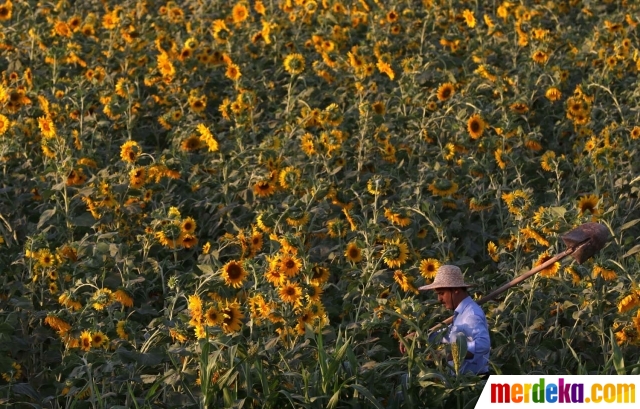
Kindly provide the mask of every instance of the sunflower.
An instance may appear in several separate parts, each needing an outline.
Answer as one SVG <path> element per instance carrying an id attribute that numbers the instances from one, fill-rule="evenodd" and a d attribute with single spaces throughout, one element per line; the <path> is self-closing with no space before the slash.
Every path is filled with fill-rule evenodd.
<path id="1" fill-rule="evenodd" d="M 300 177 L 300 170 L 296 169 L 292 166 L 289 166 L 284 169 L 280 171 L 278 179 L 279 183 L 282 188 L 287 189 L 297 185 L 299 181 Z"/>
<path id="2" fill-rule="evenodd" d="M 345 252 L 345 257 L 350 261 L 354 263 L 360 262 L 362 259 L 362 252 L 361 250 L 355 242 L 352 242 L 347 245 L 347 248 Z"/>
<path id="3" fill-rule="evenodd" d="M 396 22 L 398 19 L 398 14 L 395 10 L 391 10 L 387 13 L 386 18 L 387 22 L 392 23 Z"/>
<path id="4" fill-rule="evenodd" d="M 232 17 L 233 21 L 235 24 L 239 24 L 246 20 L 248 18 L 249 14 L 248 10 L 245 4 L 241 2 L 235 5 L 234 6 L 232 10 Z"/>
<path id="5" fill-rule="evenodd" d="M 560 263 L 556 261 L 551 265 L 547 267 L 540 272 L 540 275 L 544 277 L 551 277 L 556 275 L 560 267 Z M 537 267 L 543 264 L 552 258 L 548 253 L 548 251 L 545 251 L 539 256 L 537 260 L 534 264 L 534 267 Z"/>
<path id="6" fill-rule="evenodd" d="M 284 274 L 288 277 L 292 277 L 296 276 L 299 272 L 302 265 L 301 260 L 293 255 L 286 255 L 279 259 L 278 267 L 279 271 Z"/>
<path id="7" fill-rule="evenodd" d="M 482 135 L 486 126 L 486 124 L 482 118 L 478 114 L 474 114 L 468 119 L 467 124 L 467 129 L 472 139 L 476 140 L 480 138 Z"/>
<path id="8" fill-rule="evenodd" d="M 316 284 L 311 284 L 307 291 L 307 296 L 306 294 L 307 299 L 311 302 L 320 302 L 322 294 L 323 294 L 323 290 L 321 286 Z"/>
<path id="9" fill-rule="evenodd" d="M 421 260 L 419 267 L 420 274 L 426 279 L 429 280 L 435 278 L 436 273 L 441 264 L 438 260 L 431 258 Z"/>
<path id="10" fill-rule="evenodd" d="M 182 222 L 180 227 L 182 232 L 187 233 L 194 233 L 196 228 L 196 224 L 195 220 L 191 217 L 186 217 Z"/>
<path id="11" fill-rule="evenodd" d="M 44 318 L 44 323 L 48 325 L 53 329 L 62 335 L 66 333 L 71 329 L 71 325 L 55 315 L 49 313 L 45 319 Z"/>
<path id="12" fill-rule="evenodd" d="M 298 321 L 296 328 L 298 335 L 305 335 L 307 325 L 312 326 L 315 320 L 315 318 L 312 313 L 309 309 L 302 311 L 301 315 L 299 315 L 297 319 Z"/>
<path id="13" fill-rule="evenodd" d="M 413 279 L 407 276 L 400 270 L 396 270 L 394 273 L 394 280 L 399 286 L 402 290 L 407 292 L 409 291 L 418 292 L 416 288 L 412 285 Z"/>
<path id="14" fill-rule="evenodd" d="M 80 348 L 84 351 L 89 351 L 92 345 L 92 337 L 90 332 L 85 330 L 81 333 L 80 338 Z"/>
<path id="15" fill-rule="evenodd" d="M 429 191 L 430 191 L 435 195 L 445 197 L 443 196 L 448 196 L 454 194 L 458 188 L 458 184 L 447 179 L 438 179 L 430 184 L 428 187 Z"/>
<path id="16" fill-rule="evenodd" d="M 330 274 L 329 269 L 321 266 L 315 265 L 311 270 L 312 274 L 310 280 L 311 284 L 317 285 L 321 285 L 328 281 Z"/>
<path id="17" fill-rule="evenodd" d="M 565 268 L 565 272 L 570 275 L 572 280 L 572 284 L 576 285 L 579 284 L 582 278 L 581 278 L 580 274 L 577 273 L 573 267 L 572 267 L 569 266 Z"/>
<path id="18" fill-rule="evenodd" d="M 192 111 L 199 114 L 203 112 L 206 108 L 207 104 L 207 100 L 206 96 L 197 97 L 195 96 L 189 96 L 188 101 L 189 105 Z"/>
<path id="19" fill-rule="evenodd" d="M 234 288 L 241 288 L 247 274 L 241 263 L 233 260 L 228 262 L 223 266 L 222 273 L 222 277 L 224 280 L 226 285 L 231 286 Z"/>
<path id="20" fill-rule="evenodd" d="M 284 273 L 283 273 L 276 267 L 273 266 L 267 270 L 264 275 L 265 275 L 265 279 L 273 285 L 277 287 L 281 285 L 285 280 L 286 277 Z"/>
<path id="21" fill-rule="evenodd" d="M 596 208 L 600 200 L 596 195 L 587 195 L 580 198 L 577 205 L 579 212 L 581 216 L 588 211 L 594 217 L 600 216 L 601 210 Z"/>
<path id="22" fill-rule="evenodd" d="M 437 94 L 437 99 L 440 101 L 445 101 L 451 98 L 455 93 L 455 89 L 453 84 L 449 82 L 442 84 L 438 87 Z"/>
<path id="23" fill-rule="evenodd" d="M 223 322 L 224 317 L 219 310 L 213 307 L 211 307 L 205 312 L 204 317 L 207 324 L 207 325 L 212 326 L 218 325 L 222 322 Z"/>
<path id="24" fill-rule="evenodd" d="M 498 248 L 496 244 L 494 242 L 490 241 L 489 241 L 487 245 L 487 250 L 489 255 L 494 262 L 498 262 L 499 260 Z"/>
<path id="25" fill-rule="evenodd" d="M 384 243 L 383 255 L 383 259 L 388 267 L 392 269 L 401 267 L 408 259 L 408 247 L 406 243 L 399 237 L 392 240 L 386 240 Z"/>
<path id="26" fill-rule="evenodd" d="M 49 116 L 38 117 L 38 124 L 41 131 L 45 139 L 56 137 L 57 133 L 55 125 L 52 120 Z"/>
<path id="27" fill-rule="evenodd" d="M 516 215 L 520 215 L 527 210 L 530 206 L 530 194 L 522 190 L 518 189 L 510 193 L 504 192 L 501 197 L 507 206 L 510 213 Z"/>
<path id="28" fill-rule="evenodd" d="M 293 305 L 297 307 L 301 306 L 302 290 L 298 284 L 287 281 L 279 288 L 279 295 L 281 299 L 285 302 Z"/>
<path id="29" fill-rule="evenodd" d="M 612 281 L 616 279 L 617 277 L 615 271 L 608 269 L 605 268 L 594 264 L 592 271 L 593 277 L 596 278 L 600 275 L 604 280 L 608 281 Z"/>
<path id="30" fill-rule="evenodd" d="M 121 152 L 120 156 L 123 161 L 130 163 L 134 163 L 139 156 L 141 152 L 140 146 L 137 142 L 133 141 L 126 141 L 121 147 Z"/>
<path id="31" fill-rule="evenodd" d="M 241 76 L 242 75 L 240 71 L 239 67 L 237 64 L 231 63 L 232 64 L 228 64 L 225 74 L 225 76 L 233 81 L 237 81 Z"/>
<path id="32" fill-rule="evenodd" d="M 631 139 L 635 140 L 640 139 L 640 126 L 636 126 L 631 130 L 630 135 Z M 0 134 L 2 133 L 1 131 Z"/>
<path id="33" fill-rule="evenodd" d="M 5 116 L 1 114 L 0 115 L 0 136 L 4 134 L 8 129 L 10 125 L 10 123 L 9 119 Z"/>
<path id="34" fill-rule="evenodd" d="M 98 289 L 91 298 L 93 308 L 97 310 L 101 310 L 112 303 L 114 301 L 111 290 L 107 288 Z"/>
<path id="35" fill-rule="evenodd" d="M 106 347 L 106 343 L 108 342 L 108 338 L 105 334 L 100 331 L 96 332 L 91 335 L 91 343 L 94 348 L 98 348 L 104 346 Z"/>
<path id="36" fill-rule="evenodd" d="M 5 3 L 1 4 L 0 5 L 0 21 L 6 21 L 10 19 L 11 19 L 12 13 L 12 7 L 13 5 L 11 1 L 6 1 Z"/>
<path id="37" fill-rule="evenodd" d="M 474 15 L 472 11 L 466 8 L 463 12 L 463 17 L 468 27 L 473 28 L 476 26 L 476 20 Z"/>
<path id="38" fill-rule="evenodd" d="M 293 53 L 286 56 L 284 62 L 284 68 L 289 74 L 294 75 L 300 74 L 304 71 L 305 65 L 305 61 L 302 55 L 297 53 Z"/>
<path id="39" fill-rule="evenodd" d="M 37 252 L 38 263 L 41 267 L 45 268 L 54 266 L 55 260 L 49 249 L 42 249 Z"/>

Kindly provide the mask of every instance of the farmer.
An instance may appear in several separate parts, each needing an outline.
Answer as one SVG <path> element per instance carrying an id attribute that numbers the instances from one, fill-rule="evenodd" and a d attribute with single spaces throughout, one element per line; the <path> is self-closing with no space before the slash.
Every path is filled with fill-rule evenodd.
<path id="1" fill-rule="evenodd" d="M 448 309 L 454 311 L 454 316 L 452 325 L 429 336 L 430 341 L 442 333 L 441 342 L 448 344 L 456 341 L 458 334 L 462 334 L 466 338 L 467 344 L 467 353 L 459 373 L 472 373 L 483 376 L 489 375 L 489 368 L 490 340 L 486 318 L 482 309 L 468 294 L 467 289 L 470 285 L 465 283 L 460 268 L 453 265 L 443 265 L 438 269 L 433 284 L 422 286 L 417 290 L 435 290 L 438 296 L 438 301 Z M 404 353 L 405 349 L 402 343 L 399 350 Z M 452 359 L 448 356 L 449 363 L 452 367 Z M 415 334 L 410 334 L 406 337 L 411 337 Z"/>

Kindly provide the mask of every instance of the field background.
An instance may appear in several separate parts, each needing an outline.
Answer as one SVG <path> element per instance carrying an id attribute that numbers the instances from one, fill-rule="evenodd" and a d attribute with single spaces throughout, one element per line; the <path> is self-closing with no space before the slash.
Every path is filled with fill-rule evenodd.
<path id="1" fill-rule="evenodd" d="M 19 1 L 0 3 L 0 274 L 0 404 L 32 408 L 183 407 L 321 408 L 472 407 L 484 383 L 473 375 L 455 376 L 437 359 L 441 347 L 427 343 L 427 329 L 449 315 L 431 294 L 420 294 L 414 289 L 431 281 L 439 264 L 460 265 L 477 298 L 565 249 L 560 235 L 585 222 L 599 221 L 613 236 L 604 249 L 581 265 L 566 259 L 484 306 L 492 337 L 491 369 L 498 374 L 637 374 L 640 370 L 640 290 L 637 285 L 640 256 L 639 74 L 638 3 L 630 1 L 310 1 L 63 1 L 53 2 Z M 405 356 L 398 352 L 402 335 L 419 331 Z"/>

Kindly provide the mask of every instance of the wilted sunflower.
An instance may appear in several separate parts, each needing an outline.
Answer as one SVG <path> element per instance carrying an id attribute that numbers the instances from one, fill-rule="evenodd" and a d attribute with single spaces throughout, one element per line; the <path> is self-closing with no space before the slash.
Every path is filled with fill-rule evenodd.
<path id="1" fill-rule="evenodd" d="M 541 271 L 540 275 L 544 277 L 551 277 L 556 275 L 560 267 L 560 263 L 556 261 L 552 264 Z M 537 260 L 534 264 L 534 267 L 538 267 L 548 261 L 552 258 L 548 253 L 548 251 L 545 251 L 539 256 Z"/>
<path id="2" fill-rule="evenodd" d="M 197 245 L 198 241 L 197 237 L 192 234 L 186 233 L 181 233 L 178 238 L 179 241 L 182 247 L 188 249 L 192 248 Z"/>
<path id="3" fill-rule="evenodd" d="M 467 125 L 467 129 L 472 139 L 476 140 L 481 137 L 485 129 L 486 125 L 484 121 L 478 114 L 473 114 L 468 120 Z"/>
<path id="4" fill-rule="evenodd" d="M 514 112 L 521 115 L 526 113 L 530 110 L 527 104 L 522 102 L 515 102 L 510 105 L 510 109 Z"/>
<path id="5" fill-rule="evenodd" d="M 420 274 L 426 279 L 430 280 L 434 278 L 437 271 L 441 264 L 438 260 L 432 258 L 428 258 L 421 261 L 419 267 Z"/>
<path id="6" fill-rule="evenodd" d="M 133 305 L 133 299 L 129 293 L 123 289 L 119 289 L 114 292 L 112 297 L 115 301 L 119 302 L 125 307 L 132 307 Z"/>
<path id="7" fill-rule="evenodd" d="M 399 237 L 392 240 L 386 240 L 384 243 L 383 255 L 383 259 L 386 265 L 391 269 L 400 267 L 407 261 L 408 257 L 408 247 L 406 243 Z"/>
<path id="8" fill-rule="evenodd" d="M 640 304 L 640 297 L 637 290 L 621 299 L 618 305 L 618 312 L 622 313 L 626 312 L 634 308 Z"/>
<path id="9" fill-rule="evenodd" d="M 361 250 L 355 242 L 352 242 L 348 244 L 345 252 L 345 256 L 349 261 L 354 263 L 359 262 L 362 260 L 362 252 Z"/>
<path id="10" fill-rule="evenodd" d="M 222 271 L 222 277 L 224 280 L 226 285 L 230 286 L 234 288 L 241 288 L 247 274 L 241 263 L 233 260 L 228 262 L 223 266 Z"/>
<path id="11" fill-rule="evenodd" d="M 303 72 L 305 67 L 305 61 L 302 55 L 297 53 L 293 53 L 286 56 L 284 62 L 284 70 L 293 75 L 299 74 Z"/>
<path id="12" fill-rule="evenodd" d="M 440 101 L 445 101 L 451 98 L 455 93 L 455 89 L 453 84 L 449 82 L 442 84 L 438 87 L 437 94 L 437 99 Z"/>
<path id="13" fill-rule="evenodd" d="M 327 221 L 327 230 L 329 237 L 333 238 L 342 237 L 346 235 L 347 230 L 344 221 L 338 218 L 335 218 Z"/>
<path id="14" fill-rule="evenodd" d="M 291 304 L 295 306 L 301 306 L 302 289 L 298 284 L 287 281 L 280 287 L 279 292 L 280 298 L 285 302 Z"/>
<path id="15" fill-rule="evenodd" d="M 595 195 L 587 195 L 580 198 L 577 205 L 580 215 L 582 215 L 588 211 L 594 217 L 600 216 L 601 211 L 597 207 L 599 202 L 599 198 Z"/>

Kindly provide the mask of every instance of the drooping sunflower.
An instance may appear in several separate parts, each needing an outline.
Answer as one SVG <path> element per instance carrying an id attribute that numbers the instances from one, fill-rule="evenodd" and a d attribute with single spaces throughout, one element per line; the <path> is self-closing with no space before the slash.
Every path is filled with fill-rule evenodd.
<path id="1" fill-rule="evenodd" d="M 455 89 L 453 84 L 449 82 L 447 82 L 440 85 L 437 91 L 437 99 L 440 101 L 445 101 L 451 98 L 455 93 Z"/>
<path id="2" fill-rule="evenodd" d="M 456 192 L 458 188 L 458 184 L 447 179 L 439 179 L 429 184 L 428 189 L 435 195 L 444 197 L 445 196 L 449 196 Z"/>
<path id="3" fill-rule="evenodd" d="M 545 93 L 545 97 L 549 100 L 553 102 L 557 101 L 562 97 L 562 93 L 561 92 L 558 88 L 554 87 L 551 87 L 547 89 Z"/>
<path id="4" fill-rule="evenodd" d="M 294 255 L 288 254 L 280 258 L 278 265 L 278 269 L 284 274 L 288 277 L 292 277 L 296 276 L 299 272 L 302 265 L 302 261 Z"/>
<path id="5" fill-rule="evenodd" d="M 232 260 L 228 262 L 223 266 L 222 271 L 222 276 L 225 282 L 225 284 L 234 288 L 241 288 L 244 281 L 247 275 L 245 270 L 240 262 Z"/>
<path id="6" fill-rule="evenodd" d="M 486 124 L 482 118 L 478 114 L 474 114 L 468 119 L 467 124 L 467 129 L 472 139 L 476 140 L 480 138 L 485 130 Z"/>
<path id="7" fill-rule="evenodd" d="M 275 184 L 268 179 L 257 182 L 253 187 L 253 192 L 259 197 L 267 197 L 271 195 L 275 192 L 276 188 Z"/>
<path id="8" fill-rule="evenodd" d="M 600 216 L 601 211 L 597 207 L 600 200 L 597 196 L 592 194 L 593 195 L 587 195 L 580 198 L 577 205 L 580 215 L 582 215 L 588 211 L 594 217 Z"/>
<path id="9" fill-rule="evenodd" d="M 617 274 L 613 270 L 604 268 L 604 267 L 597 265 L 594 264 L 592 272 L 594 278 L 596 278 L 600 276 L 606 281 L 612 281 L 616 279 L 617 278 Z"/>
<path id="10" fill-rule="evenodd" d="M 126 339 L 125 340 L 129 338 L 129 335 L 126 330 L 126 320 L 122 320 L 117 322 L 116 327 L 116 332 L 119 338 L 124 339 Z"/>
<path id="11" fill-rule="evenodd" d="M 197 245 L 198 241 L 197 237 L 195 235 L 188 233 L 181 233 L 178 238 L 179 241 L 181 246 L 187 249 L 193 248 L 193 247 Z"/>
<path id="12" fill-rule="evenodd" d="M 286 56 L 284 62 L 284 68 L 289 74 L 294 75 L 300 74 L 304 71 L 305 65 L 305 60 L 302 55 L 297 53 L 293 53 Z"/>
<path id="13" fill-rule="evenodd" d="M 330 274 L 329 269 L 323 266 L 315 265 L 311 270 L 312 274 L 310 278 L 310 284 L 321 285 L 328 281 Z"/>
<path id="14" fill-rule="evenodd" d="M 100 331 L 96 332 L 91 335 L 91 341 L 92 347 L 97 348 L 104 346 L 106 346 L 107 341 L 108 343 L 108 338 L 105 334 Z"/>
<path id="15" fill-rule="evenodd" d="M 125 307 L 132 307 L 134 302 L 132 296 L 125 290 L 121 288 L 117 290 L 112 295 L 113 299 L 121 304 Z"/>
<path id="16" fill-rule="evenodd" d="M 421 260 L 419 267 L 420 274 L 426 279 L 429 280 L 435 278 L 436 273 L 441 264 L 437 259 L 429 258 Z"/>
<path id="17" fill-rule="evenodd" d="M 80 338 L 80 346 L 81 350 L 85 351 L 89 351 L 92 345 L 92 337 L 90 332 L 85 330 L 81 333 Z"/>
<path id="18" fill-rule="evenodd" d="M 496 244 L 494 242 L 490 241 L 489 241 L 487 245 L 487 250 L 490 257 L 494 262 L 498 262 L 499 260 L 498 248 Z"/>
<path id="19" fill-rule="evenodd" d="M 403 270 L 396 270 L 394 273 L 394 280 L 399 286 L 403 291 L 407 292 L 411 291 L 417 293 L 417 289 L 413 285 L 413 278 L 408 276 L 401 271 Z"/>
<path id="20" fill-rule="evenodd" d="M 123 161 L 130 163 L 134 163 L 141 153 L 141 149 L 139 145 L 136 141 L 126 141 L 121 147 L 121 152 L 120 156 Z"/>
<path id="21" fill-rule="evenodd" d="M 244 318 L 244 314 L 241 312 L 239 304 L 236 302 L 228 303 L 221 311 L 223 318 L 221 326 L 225 333 L 231 333 L 236 332 L 240 330 L 242 326 L 242 319 Z"/>
<path id="22" fill-rule="evenodd" d="M 355 242 L 350 242 L 347 246 L 345 253 L 345 257 L 351 262 L 356 263 L 361 261 L 362 259 L 362 252 L 361 250 Z"/>
<path id="23" fill-rule="evenodd" d="M 283 302 L 291 304 L 295 306 L 301 306 L 302 290 L 300 286 L 296 283 L 294 283 L 287 281 L 279 288 L 279 295 Z"/>
<path id="24" fill-rule="evenodd" d="M 626 312 L 634 308 L 640 304 L 640 297 L 637 290 L 621 299 L 618 305 L 618 312 L 622 313 Z"/>
<path id="25" fill-rule="evenodd" d="M 306 298 L 311 302 L 320 302 L 323 291 L 322 287 L 320 285 L 312 284 L 308 287 Z"/>
<path id="26" fill-rule="evenodd" d="M 199 136 L 195 135 L 191 135 L 191 136 L 184 140 L 180 145 L 180 149 L 184 151 L 185 152 L 192 152 L 196 151 L 202 147 L 202 141 L 201 141 Z"/>
<path id="27" fill-rule="evenodd" d="M 520 215 L 528 209 L 531 205 L 529 193 L 519 189 L 512 192 L 508 192 L 503 193 L 501 197 L 507 206 L 510 213 L 516 215 Z"/>
<path id="28" fill-rule="evenodd" d="M 544 277 L 551 277 L 556 275 L 560 267 L 560 263 L 556 261 L 552 264 L 541 271 L 540 275 Z M 546 251 L 539 255 L 538 260 L 534 263 L 534 267 L 538 267 L 548 261 L 552 258 L 547 251 Z"/>
<path id="29" fill-rule="evenodd" d="M 114 301 L 111 290 L 107 288 L 99 289 L 94 293 L 91 299 L 93 308 L 97 310 L 101 310 L 112 303 Z"/>
<path id="30" fill-rule="evenodd" d="M 547 62 L 549 58 L 549 56 L 545 51 L 541 50 L 536 50 L 532 55 L 532 60 L 539 64 L 543 64 Z"/>
<path id="31" fill-rule="evenodd" d="M 383 247 L 383 259 L 385 263 L 390 269 L 399 268 L 407 261 L 408 257 L 408 248 L 407 244 L 403 241 L 401 237 L 397 237 L 394 239 L 385 241 Z"/>
<path id="32" fill-rule="evenodd" d="M 300 176 L 300 170 L 293 167 L 294 166 L 289 166 L 280 171 L 278 179 L 279 183 L 282 188 L 287 189 L 294 186 L 299 182 Z"/>

